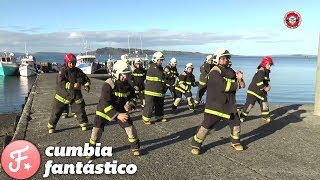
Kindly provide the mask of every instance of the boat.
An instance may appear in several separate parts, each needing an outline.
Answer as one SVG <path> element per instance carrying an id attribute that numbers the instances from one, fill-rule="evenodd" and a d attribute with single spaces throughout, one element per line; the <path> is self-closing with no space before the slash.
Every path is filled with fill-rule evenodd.
<path id="1" fill-rule="evenodd" d="M 22 76 L 27 77 L 36 75 L 38 71 L 37 72 L 36 61 L 35 57 L 28 55 L 28 53 L 25 54 L 27 55 L 23 57 L 19 60 L 21 60 L 21 65 L 20 63 L 19 70 L 20 76 Z"/>
<path id="2" fill-rule="evenodd" d="M 5 52 L 3 53 L 5 54 L 1 55 L 0 66 L 0 76 L 11 76 L 16 74 L 18 66 L 16 62 L 16 59 L 14 53 L 7 54 L 9 53 Z"/>
<path id="3" fill-rule="evenodd" d="M 82 54 L 82 53 L 76 56 L 77 61 L 76 66 L 77 67 L 81 69 L 85 74 L 93 74 L 98 70 L 99 66 L 98 60 L 97 60 L 95 55 L 89 55 L 88 52 L 89 49 L 86 47 L 83 49 L 85 50 L 85 54 Z"/>

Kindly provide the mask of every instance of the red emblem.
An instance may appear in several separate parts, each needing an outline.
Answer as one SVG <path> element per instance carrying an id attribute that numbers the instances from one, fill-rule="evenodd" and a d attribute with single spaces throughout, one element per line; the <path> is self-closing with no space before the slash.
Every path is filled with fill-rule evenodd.
<path id="1" fill-rule="evenodd" d="M 286 13 L 284 17 L 284 24 L 289 28 L 294 29 L 300 26 L 302 19 L 299 13 L 295 11 L 291 11 L 287 13 Z"/>
<path id="2" fill-rule="evenodd" d="M 39 169 L 40 163 L 40 159 L 41 161 L 39 150 L 31 143 L 27 141 L 23 140 L 18 140 L 12 142 L 6 146 L 2 153 L 1 157 L 1 161 L 2 167 L 7 174 L 11 177 L 15 179 L 27 179 L 34 175 L 37 171 Z"/>

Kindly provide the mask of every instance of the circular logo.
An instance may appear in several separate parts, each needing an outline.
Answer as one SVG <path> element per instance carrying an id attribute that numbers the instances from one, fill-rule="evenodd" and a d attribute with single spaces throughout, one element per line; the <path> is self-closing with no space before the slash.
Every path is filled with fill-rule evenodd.
<path id="1" fill-rule="evenodd" d="M 18 140 L 12 142 L 5 147 L 1 156 L 1 161 L 2 167 L 7 174 L 11 177 L 17 179 L 25 179 L 29 178 L 35 174 L 39 168 L 41 159 L 40 156 L 39 150 L 31 143 L 27 141 L 23 140 Z"/>
<path id="2" fill-rule="evenodd" d="M 289 11 L 291 12 L 287 12 L 284 17 L 284 24 L 289 28 L 294 29 L 300 26 L 302 19 L 299 13 L 295 11 Z"/>

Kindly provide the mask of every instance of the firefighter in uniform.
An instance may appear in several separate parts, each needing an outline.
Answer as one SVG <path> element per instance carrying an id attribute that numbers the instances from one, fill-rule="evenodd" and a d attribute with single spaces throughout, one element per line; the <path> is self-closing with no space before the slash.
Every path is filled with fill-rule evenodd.
<path id="1" fill-rule="evenodd" d="M 219 48 L 215 53 L 214 63 L 218 65 L 213 67 L 209 73 L 208 77 L 207 86 L 208 90 L 206 98 L 206 102 L 204 114 L 204 119 L 197 131 L 191 142 L 192 150 L 192 154 L 200 154 L 201 146 L 204 140 L 210 129 L 211 129 L 222 119 L 228 122 L 231 132 L 231 145 L 234 149 L 238 151 L 242 151 L 243 147 L 240 143 L 240 122 L 239 117 L 237 111 L 235 97 L 236 90 L 245 86 L 243 79 L 243 75 L 241 71 L 239 71 L 236 73 L 230 68 L 228 68 L 228 61 L 231 57 L 229 51 L 223 48 Z"/>
<path id="2" fill-rule="evenodd" d="M 177 65 L 177 61 L 174 57 L 170 59 L 170 64 L 166 66 L 164 70 L 166 82 L 166 85 L 165 94 L 169 88 L 171 95 L 173 98 L 174 99 L 176 98 L 175 91 L 175 83 L 176 79 L 179 75 L 176 67 Z"/>
<path id="3" fill-rule="evenodd" d="M 139 149 L 140 145 L 136 129 L 129 115 L 129 111 L 135 108 L 136 102 L 136 96 L 133 88 L 130 84 L 128 80 L 132 72 L 129 65 L 123 61 L 117 61 L 113 67 L 113 77 L 106 80 L 102 87 L 100 99 L 97 108 L 96 113 L 93 124 L 93 127 L 90 139 L 90 145 L 95 146 L 100 140 L 105 126 L 111 121 L 115 119 L 118 123 L 125 131 L 128 137 L 128 140 L 131 146 L 131 150 L 134 156 L 139 156 L 140 154 Z M 92 158 L 91 156 L 86 158 Z"/>
<path id="4" fill-rule="evenodd" d="M 177 82 L 175 88 L 176 99 L 174 101 L 172 106 L 172 110 L 175 111 L 177 108 L 182 98 L 182 94 L 184 94 L 187 99 L 188 103 L 189 109 L 193 111 L 194 110 L 194 106 L 192 97 L 191 86 L 195 86 L 194 87 L 198 85 L 198 82 L 195 81 L 195 77 L 192 72 L 193 72 L 193 64 L 191 63 L 187 63 L 189 64 L 186 64 L 184 72 L 181 74 L 180 74 Z"/>
<path id="5" fill-rule="evenodd" d="M 144 95 L 145 84 L 144 83 L 146 76 L 146 71 L 143 67 L 143 63 L 141 59 L 140 58 L 136 58 L 134 64 L 135 68 L 132 74 L 132 83 L 135 90 L 135 93 L 137 97 L 141 100 L 141 106 L 143 110 L 145 104 Z"/>
<path id="6" fill-rule="evenodd" d="M 208 74 L 213 66 L 214 66 L 213 61 L 213 57 L 212 55 L 208 55 L 206 58 L 206 60 L 202 66 L 200 68 L 200 73 L 199 84 L 195 100 L 194 102 L 195 106 L 198 106 L 200 104 L 202 97 L 203 96 L 207 89 L 207 78 Z"/>
<path id="7" fill-rule="evenodd" d="M 85 104 L 84 100 L 82 96 L 81 87 L 83 85 L 85 90 L 89 92 L 90 86 L 90 79 L 83 73 L 81 69 L 75 67 L 76 63 L 76 57 L 70 53 L 65 56 L 64 61 L 64 66 L 59 72 L 56 83 L 57 84 L 55 97 L 53 105 L 53 109 L 51 115 L 48 125 L 49 134 L 54 133 L 57 124 L 63 112 L 70 103 L 72 107 L 72 111 L 76 114 L 76 118 L 79 120 L 80 126 L 83 131 L 86 131 L 87 127 L 88 120 L 85 109 Z"/>
<path id="8" fill-rule="evenodd" d="M 164 56 L 162 52 L 155 52 L 152 57 L 152 62 L 149 66 L 147 72 L 146 78 L 145 99 L 145 106 L 143 110 L 142 117 L 143 122 L 147 125 L 153 124 L 150 121 L 152 114 L 154 108 L 155 113 L 155 117 L 157 121 L 167 122 L 167 119 L 163 117 L 164 113 L 164 91 L 166 86 L 165 85 L 165 78 L 162 66 L 161 66 L 164 59 Z"/>
<path id="9" fill-rule="evenodd" d="M 253 107 L 256 101 L 260 104 L 260 105 L 262 117 L 264 118 L 267 123 L 270 123 L 272 120 L 269 114 L 269 107 L 267 99 L 267 92 L 270 91 L 271 87 L 269 84 L 270 78 L 269 80 L 269 75 L 272 64 L 273 66 L 273 61 L 271 57 L 267 56 L 262 59 L 262 60 L 260 64 L 257 69 L 257 71 L 254 76 L 248 88 L 246 102 L 242 111 L 240 115 L 240 122 L 244 122 L 250 111 Z"/>

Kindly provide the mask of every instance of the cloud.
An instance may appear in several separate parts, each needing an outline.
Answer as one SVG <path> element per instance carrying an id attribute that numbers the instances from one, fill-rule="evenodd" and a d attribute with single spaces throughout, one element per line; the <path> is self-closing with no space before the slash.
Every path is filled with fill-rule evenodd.
<path id="1" fill-rule="evenodd" d="M 31 31 L 35 32 L 42 28 L 25 28 L 23 32 L 23 27 L 19 26 L 11 26 L 17 31 L 0 30 L 0 49 L 7 49 L 16 52 L 23 52 L 25 43 L 29 52 L 49 51 L 52 52 L 81 52 L 85 42 L 88 42 L 92 50 L 97 50 L 95 49 L 105 47 L 128 48 L 128 36 L 129 38 L 129 43 L 131 48 L 140 48 L 142 42 L 143 49 L 156 49 L 162 47 L 166 47 L 167 50 L 180 48 L 180 50 L 185 50 L 184 47 L 199 47 L 213 44 L 216 46 L 234 43 L 239 43 L 243 41 L 249 41 L 261 43 L 297 42 L 301 40 L 296 40 L 278 39 L 282 36 L 278 33 L 273 31 L 257 30 L 238 32 L 203 32 L 171 31 L 164 29 L 152 29 L 142 32 L 118 31 L 90 31 L 68 30 L 68 32 L 35 33 L 30 33 Z"/>

